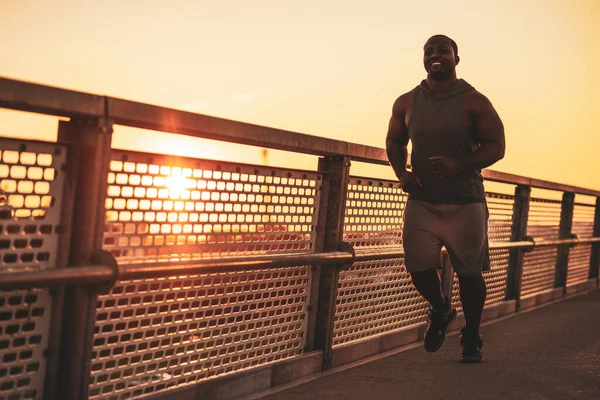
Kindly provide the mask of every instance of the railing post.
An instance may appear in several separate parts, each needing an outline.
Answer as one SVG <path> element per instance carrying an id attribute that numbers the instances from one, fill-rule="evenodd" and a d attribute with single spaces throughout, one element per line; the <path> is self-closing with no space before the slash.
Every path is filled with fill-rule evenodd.
<path id="1" fill-rule="evenodd" d="M 564 192 L 562 197 L 560 222 L 559 229 L 559 239 L 566 239 L 571 237 L 571 233 L 573 218 L 575 193 L 570 192 Z M 566 287 L 568 268 L 568 264 L 570 249 L 570 245 L 563 245 L 558 246 L 556 266 L 555 283 L 555 288 L 563 287 L 566 294 Z"/>
<path id="2" fill-rule="evenodd" d="M 107 190 L 107 176 L 110 160 L 112 129 L 112 122 L 100 118 L 92 120 L 73 120 L 69 122 L 59 122 L 59 141 L 70 143 L 74 158 L 73 164 L 77 169 L 77 173 L 71 231 L 71 237 L 68 260 L 69 268 L 91 263 L 90 257 L 93 251 L 101 248 L 105 215 L 105 201 Z M 58 400 L 78 400 L 87 399 L 91 364 L 92 341 L 94 333 L 97 293 L 93 288 L 86 286 L 69 286 L 65 290 L 57 385 L 58 389 Z"/>
<path id="3" fill-rule="evenodd" d="M 317 223 L 317 252 L 323 251 L 327 252 L 337 250 L 343 241 L 343 232 L 346 202 L 349 178 L 350 161 L 348 157 L 327 157 L 319 159 L 319 171 L 328 177 L 323 180 L 323 185 L 328 184 L 326 189 L 322 192 L 319 216 Z M 309 350 L 323 350 L 323 369 L 328 369 L 331 365 L 335 311 L 339 274 L 339 269 L 333 266 L 319 266 L 314 269 L 315 276 L 318 280 L 318 295 L 316 299 L 317 306 L 315 311 L 315 320 L 314 324 L 313 337 L 309 339 L 311 345 Z"/>
<path id="4" fill-rule="evenodd" d="M 518 185 L 515 190 L 511 237 L 511 241 L 520 241 L 526 238 L 530 199 L 531 191 L 531 187 L 526 185 Z M 517 310 L 519 305 L 523 269 L 524 251 L 521 249 L 509 249 L 509 261 L 507 279 L 506 300 L 517 300 Z"/>
<path id="5" fill-rule="evenodd" d="M 75 163 L 76 158 L 74 148 L 66 145 L 66 162 L 62 167 L 60 172 L 63 176 L 62 206 L 59 229 L 59 235 L 55 268 L 66 268 L 69 264 L 69 252 L 71 237 L 71 230 L 73 223 L 73 208 L 75 204 L 75 194 L 77 175 L 77 166 Z M 46 350 L 47 356 L 46 373 L 44 379 L 44 388 L 43 399 L 47 399 L 51 400 L 58 399 L 57 394 L 58 384 L 57 380 L 59 364 L 61 357 L 60 351 L 65 289 L 64 287 L 51 287 L 49 289 L 52 299 L 51 319 L 48 344 Z"/>
<path id="6" fill-rule="evenodd" d="M 592 279 L 598 279 L 600 272 L 600 243 L 597 242 L 592 245 L 592 252 L 590 261 L 589 278 Z M 600 195 L 596 199 L 594 219 L 593 232 L 593 237 L 600 237 Z"/>
<path id="7" fill-rule="evenodd" d="M 311 282 L 309 303 L 307 308 L 308 312 L 307 321 L 307 336 L 304 351 L 306 352 L 318 350 L 315 342 L 317 334 L 317 314 L 319 307 L 319 297 L 321 270 L 328 266 L 311 265 L 312 277 Z M 330 174 L 324 173 L 321 178 L 318 188 L 320 192 L 319 203 L 319 211 L 317 216 L 316 227 L 316 239 L 314 252 L 319 253 L 323 252 L 324 238 L 327 214 L 329 195 Z"/>

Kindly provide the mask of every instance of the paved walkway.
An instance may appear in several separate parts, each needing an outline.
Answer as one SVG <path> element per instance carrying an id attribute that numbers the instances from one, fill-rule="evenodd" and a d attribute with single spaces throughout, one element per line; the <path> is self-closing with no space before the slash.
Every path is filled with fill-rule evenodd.
<path id="1" fill-rule="evenodd" d="M 460 349 L 457 334 L 447 337 L 445 345 L 436 353 L 429 354 L 419 347 L 362 365 L 336 372 L 263 397 L 264 400 L 315 400 L 342 399 L 346 400 L 413 399 L 469 400 L 488 399 L 534 399 L 538 400 L 600 399 L 600 289 L 596 291 L 530 311 L 483 327 L 485 361 L 480 364 L 465 365 L 458 362 Z"/>

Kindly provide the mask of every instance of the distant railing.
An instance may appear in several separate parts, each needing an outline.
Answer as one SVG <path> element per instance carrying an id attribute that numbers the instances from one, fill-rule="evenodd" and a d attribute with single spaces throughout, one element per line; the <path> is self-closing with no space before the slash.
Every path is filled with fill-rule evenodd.
<path id="1" fill-rule="evenodd" d="M 60 122 L 57 143 L 0 138 L 0 262 L 0 398 L 37 399 L 74 399 L 183 398 L 201 393 L 204 398 L 235 398 L 400 345 L 400 335 L 415 331 L 414 341 L 422 335 L 426 303 L 414 289 L 404 265 L 401 234 L 406 195 L 396 181 L 352 176 L 351 161 L 388 165 L 384 149 L 253 125 L 118 99 L 0 78 L 0 107 L 70 118 Z M 505 193 L 488 192 L 491 270 L 484 273 L 488 288 L 487 309 L 526 306 L 533 297 L 552 292 L 554 296 L 597 285 L 600 262 L 600 191 L 485 170 L 484 178 L 502 185 Z M 320 156 L 318 169 L 311 171 L 115 150 L 110 145 L 114 125 L 124 125 Z M 445 294 L 459 307 L 458 284 L 445 253 L 440 259 Z M 560 201 L 535 193 L 537 188 L 563 193 Z"/>

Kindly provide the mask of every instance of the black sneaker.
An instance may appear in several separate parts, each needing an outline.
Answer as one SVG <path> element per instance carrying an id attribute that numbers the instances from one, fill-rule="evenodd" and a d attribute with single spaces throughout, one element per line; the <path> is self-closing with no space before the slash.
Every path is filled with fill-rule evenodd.
<path id="1" fill-rule="evenodd" d="M 460 342 L 461 346 L 461 362 L 466 363 L 477 363 L 483 360 L 482 348 L 483 346 L 482 335 L 477 332 L 467 329 L 467 327 L 463 327 L 461 330 Z"/>
<path id="2" fill-rule="evenodd" d="M 446 302 L 442 309 L 437 309 L 431 306 L 428 310 L 428 316 L 429 326 L 428 326 L 425 334 L 424 345 L 426 351 L 431 352 L 437 351 L 442 345 L 444 341 L 447 329 L 450 323 L 457 315 L 456 309 L 452 307 L 450 301 L 446 298 Z"/>

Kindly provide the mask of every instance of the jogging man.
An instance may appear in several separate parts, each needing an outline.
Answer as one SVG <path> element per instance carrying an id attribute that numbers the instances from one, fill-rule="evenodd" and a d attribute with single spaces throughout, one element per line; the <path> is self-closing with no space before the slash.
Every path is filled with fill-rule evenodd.
<path id="1" fill-rule="evenodd" d="M 427 76 L 417 87 L 399 97 L 394 104 L 386 141 L 388 158 L 404 190 L 410 195 L 405 211 L 403 234 L 406 267 L 418 292 L 429 302 L 429 325 L 426 332 L 424 347 L 429 352 L 437 351 L 443 343 L 448 325 L 456 317 L 456 310 L 442 292 L 440 278 L 437 271 L 442 246 L 446 247 L 460 284 L 460 296 L 467 325 L 461 329 L 461 362 L 478 362 L 482 360 L 482 339 L 479 329 L 482 312 L 486 297 L 486 286 L 481 271 L 489 269 L 487 230 L 488 213 L 481 170 L 503 158 L 505 149 L 504 129 L 501 120 L 489 100 L 464 80 L 456 78 L 456 65 L 460 62 L 457 44 L 445 35 L 435 35 L 425 43 L 423 61 Z M 408 140 L 412 140 L 411 171 L 406 171 Z"/>

